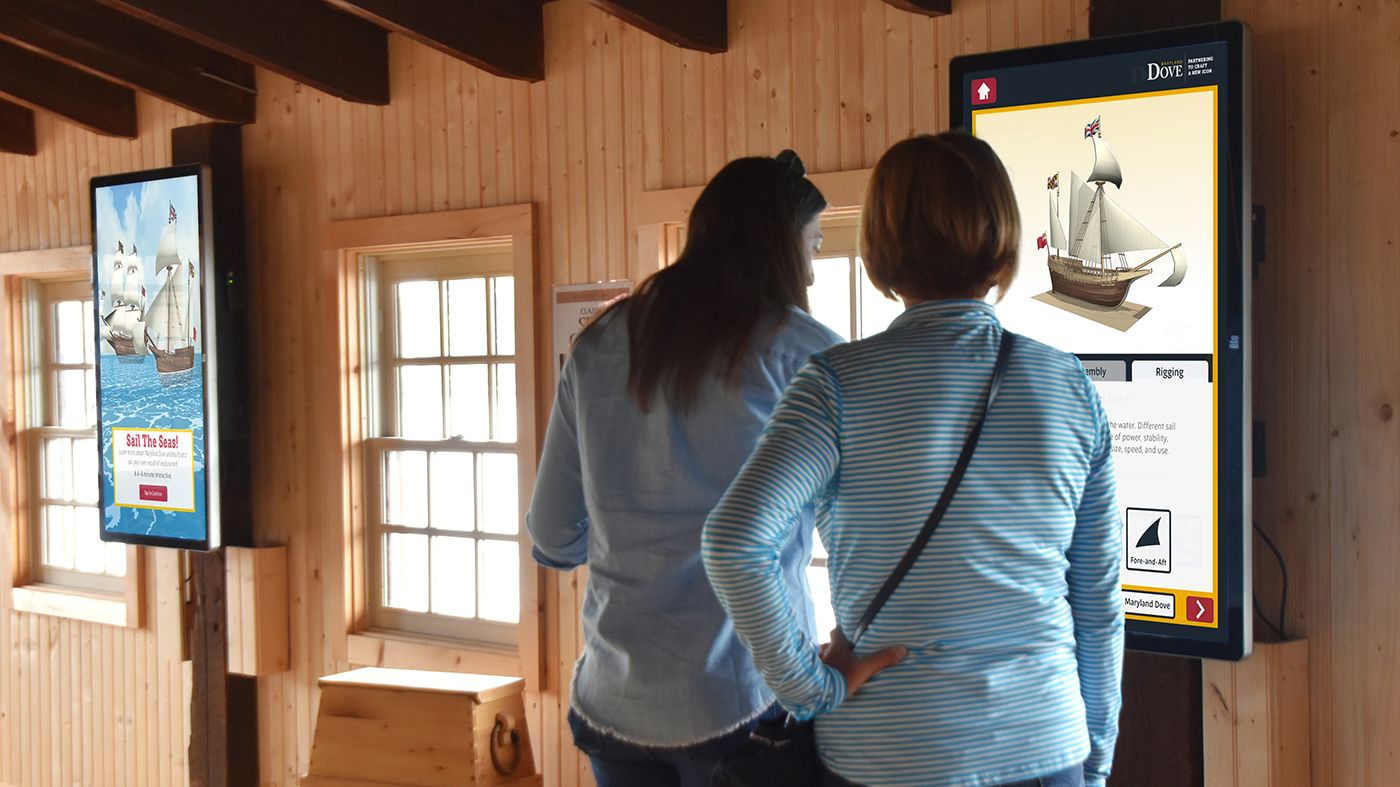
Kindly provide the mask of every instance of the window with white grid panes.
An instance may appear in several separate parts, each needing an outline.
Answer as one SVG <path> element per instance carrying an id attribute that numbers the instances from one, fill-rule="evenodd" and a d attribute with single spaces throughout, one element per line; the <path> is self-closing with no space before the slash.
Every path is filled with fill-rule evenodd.
<path id="1" fill-rule="evenodd" d="M 103 542 L 100 537 L 99 496 L 100 473 L 96 429 L 95 332 L 91 282 L 85 280 L 34 282 L 30 303 L 34 342 L 32 363 L 38 388 L 34 393 L 30 435 L 34 464 L 30 476 L 33 480 L 32 504 L 31 580 L 91 591 L 121 593 L 127 569 L 127 549 L 124 544 Z"/>
<path id="2" fill-rule="evenodd" d="M 863 338 L 883 331 L 903 310 L 903 304 L 889 299 L 878 292 L 870 282 L 857 249 L 857 224 L 854 216 L 822 222 L 823 238 L 822 248 L 813 261 L 814 283 L 807 289 L 812 315 L 848 341 Z M 827 553 L 818 535 L 814 540 L 814 555 L 807 572 L 816 613 L 819 636 L 824 642 L 835 623 L 827 571 Z"/>
<path id="3" fill-rule="evenodd" d="M 379 378 L 377 420 L 368 446 L 370 621 L 374 628 L 503 645 L 515 644 L 520 612 L 521 517 L 518 455 L 515 324 L 517 318 L 511 247 L 497 244 L 453 253 L 380 258 L 373 263 L 380 330 L 372 351 Z"/>

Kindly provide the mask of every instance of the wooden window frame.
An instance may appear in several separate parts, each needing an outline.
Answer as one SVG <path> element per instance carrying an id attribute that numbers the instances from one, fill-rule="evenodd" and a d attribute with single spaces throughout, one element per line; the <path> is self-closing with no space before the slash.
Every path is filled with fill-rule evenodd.
<path id="1" fill-rule="evenodd" d="M 529 361 L 529 353 L 522 355 L 518 346 L 508 355 L 495 353 L 489 340 L 485 356 L 451 356 L 444 347 L 438 357 L 402 359 L 389 349 L 396 335 L 397 305 L 391 294 L 395 285 L 412 281 L 443 281 L 462 278 L 488 278 L 514 274 L 514 260 L 507 250 L 505 267 L 495 261 L 504 255 L 488 253 L 493 249 L 509 248 L 508 238 L 469 243 L 467 247 L 453 250 L 451 258 L 386 255 L 363 255 L 367 293 L 376 302 L 366 304 L 378 319 L 371 355 L 379 367 L 377 385 L 370 391 L 378 400 L 367 409 L 370 427 L 366 439 L 366 481 L 376 476 L 375 464 L 391 451 L 451 452 L 471 455 L 508 454 L 518 459 L 524 447 L 517 433 L 515 441 L 474 441 L 449 437 L 443 442 L 402 437 L 402 425 L 396 422 L 399 411 L 396 372 L 406 365 L 435 365 L 444 370 L 454 362 L 480 363 L 490 368 L 491 364 L 510 363 L 518 369 L 522 359 Z M 450 640 L 514 647 L 518 624 L 501 623 L 480 618 L 454 619 L 439 614 L 398 610 L 372 601 L 368 602 L 371 629 L 403 632 L 408 636 L 434 636 Z M 521 547 L 524 527 L 513 537 L 476 530 L 469 533 L 438 531 L 431 527 L 409 528 L 377 523 L 377 517 L 365 516 L 367 588 L 380 587 L 385 579 L 380 574 L 383 555 L 377 544 L 379 531 L 467 538 L 479 549 L 481 541 L 507 541 Z M 368 510 L 383 510 L 382 484 L 366 484 Z M 463 262 L 477 249 L 489 252 L 478 262 Z M 494 306 L 489 287 L 485 290 L 489 325 Z M 442 380 L 444 410 L 449 406 L 445 373 Z M 442 320 L 447 320 L 446 300 L 440 301 Z M 488 405 L 494 413 L 495 402 L 488 400 Z"/>
<path id="2" fill-rule="evenodd" d="M 495 673 L 522 676 L 531 690 L 539 689 L 542 678 L 543 573 L 530 558 L 531 542 L 522 522 L 535 476 L 540 446 L 537 380 L 540 372 L 534 315 L 536 311 L 535 208 L 531 203 L 507 206 L 329 222 L 321 242 L 338 288 L 343 517 L 334 542 L 325 544 L 328 570 L 339 574 L 328 586 L 342 588 L 343 634 L 332 643 L 335 659 L 356 665 Z M 494 241 L 510 243 L 515 282 L 516 326 L 517 435 L 521 523 L 520 544 L 520 617 L 513 646 L 458 640 L 373 628 L 368 601 L 370 588 L 366 512 L 366 458 L 376 404 L 376 370 L 364 367 L 368 344 L 377 341 L 373 331 L 377 306 L 367 270 L 369 259 L 379 255 L 448 250 Z"/>
<path id="3" fill-rule="evenodd" d="M 0 303 L 0 324 L 6 335 L 0 407 L 7 429 L 18 438 L 0 447 L 0 479 L 8 488 L 3 534 L 0 544 L 8 570 L 2 572 L 0 594 L 11 610 L 136 629 L 144 625 L 144 555 L 140 547 L 126 546 L 126 573 L 113 593 L 37 580 L 34 564 L 39 545 L 35 541 L 36 472 L 31 468 L 38 452 L 30 431 L 38 426 L 39 402 L 45 387 L 32 355 L 43 329 L 34 324 L 32 303 L 38 285 L 48 282 L 86 278 L 92 275 L 91 248 L 85 246 L 0 254 L 0 274 L 5 288 Z"/>

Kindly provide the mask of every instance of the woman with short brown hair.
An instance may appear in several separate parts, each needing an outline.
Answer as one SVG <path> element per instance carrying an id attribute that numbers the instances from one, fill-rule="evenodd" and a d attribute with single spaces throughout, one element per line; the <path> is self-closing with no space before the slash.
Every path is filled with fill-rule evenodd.
<path id="1" fill-rule="evenodd" d="M 1123 624 L 1119 577 L 1121 545 L 1108 421 L 1077 357 L 1003 330 L 986 296 L 1005 290 L 1015 273 L 1020 223 L 1007 174 L 987 144 L 959 132 L 903 140 L 886 153 L 874 170 L 863 216 L 863 254 L 873 285 L 908 306 L 886 332 L 816 354 L 787 388 L 755 453 L 707 520 L 702 549 L 710 579 L 763 676 L 781 703 L 799 718 L 816 718 L 817 744 L 830 784 L 1102 785 L 1109 772 L 1117 731 Z M 815 502 L 839 628 L 823 652 L 797 624 L 774 559 L 801 507 Z M 846 637 L 921 530 L 988 401 L 986 420 L 964 475 L 932 536 L 853 650 Z M 873 652 L 907 646 L 906 658 L 871 678 L 857 669 Z M 995 400 L 988 385 L 1002 347 L 1010 350 Z"/>

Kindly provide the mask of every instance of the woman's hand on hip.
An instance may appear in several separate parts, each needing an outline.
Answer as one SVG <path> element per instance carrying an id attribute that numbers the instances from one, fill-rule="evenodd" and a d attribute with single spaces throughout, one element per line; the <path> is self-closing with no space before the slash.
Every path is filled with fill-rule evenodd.
<path id="1" fill-rule="evenodd" d="M 823 662 L 839 670 L 845 678 L 847 686 L 847 696 L 853 695 L 877 673 L 902 661 L 908 652 L 905 646 L 894 646 L 885 648 L 862 657 L 856 655 L 851 644 L 839 628 L 832 630 L 830 642 L 821 647 L 820 656 Z"/>

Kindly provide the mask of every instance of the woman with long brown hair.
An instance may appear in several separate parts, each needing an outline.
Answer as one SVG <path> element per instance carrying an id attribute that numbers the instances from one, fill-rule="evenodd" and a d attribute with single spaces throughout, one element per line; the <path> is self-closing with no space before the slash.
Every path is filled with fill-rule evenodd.
<path id="1" fill-rule="evenodd" d="M 708 785 L 714 761 L 738 744 L 774 701 L 707 582 L 700 556 L 700 532 L 706 516 L 747 459 L 781 391 L 808 356 L 841 340 L 807 313 L 812 256 L 820 241 L 819 216 L 827 201 L 805 177 L 800 160 L 789 151 L 776 158 L 743 158 L 727 164 L 702 191 L 690 215 L 686 245 L 677 262 L 643 282 L 634 295 L 611 307 L 580 335 L 561 374 L 527 523 L 540 564 L 563 570 L 586 564 L 591 569 L 581 614 L 584 646 L 573 675 L 570 720 L 577 746 L 589 755 L 600 787 L 627 785 Z M 804 571 L 812 550 L 810 513 L 781 547 L 781 583 L 805 630 L 815 626 Z"/>

